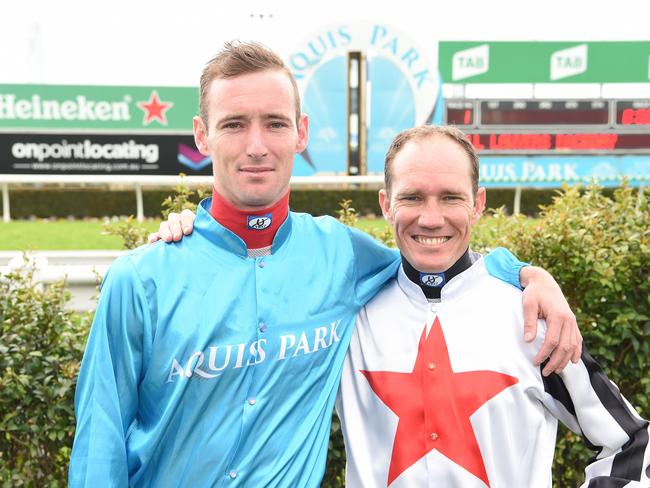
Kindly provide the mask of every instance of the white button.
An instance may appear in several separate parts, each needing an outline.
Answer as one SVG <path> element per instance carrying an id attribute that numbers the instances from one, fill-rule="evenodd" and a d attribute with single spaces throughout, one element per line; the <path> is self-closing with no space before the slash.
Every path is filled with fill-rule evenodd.
<path id="1" fill-rule="evenodd" d="M 265 264 L 266 263 L 262 260 L 261 259 L 258 263 L 258 267 L 263 268 L 264 268 Z"/>
<path id="2" fill-rule="evenodd" d="M 436 366 L 434 362 L 430 362 L 427 364 L 427 368 L 432 371 L 436 368 Z"/>
<path id="3" fill-rule="evenodd" d="M 256 404 L 256 399 L 254 398 L 249 398 L 248 400 L 248 404 L 251 405 L 251 406 Z"/>
<path id="4" fill-rule="evenodd" d="M 437 440 L 438 436 L 438 434 L 437 433 L 433 433 L 430 435 L 430 439 L 434 441 Z"/>
<path id="5" fill-rule="evenodd" d="M 438 309 L 437 304 L 432 304 L 431 307 L 431 311 L 433 312 L 437 312 Z"/>
<path id="6" fill-rule="evenodd" d="M 264 322 L 260 322 L 259 324 L 259 328 L 260 332 L 264 333 L 267 330 L 267 326 Z"/>
<path id="7" fill-rule="evenodd" d="M 231 470 L 229 473 L 229 477 L 232 479 L 235 479 L 237 476 L 237 472 L 235 470 Z"/>

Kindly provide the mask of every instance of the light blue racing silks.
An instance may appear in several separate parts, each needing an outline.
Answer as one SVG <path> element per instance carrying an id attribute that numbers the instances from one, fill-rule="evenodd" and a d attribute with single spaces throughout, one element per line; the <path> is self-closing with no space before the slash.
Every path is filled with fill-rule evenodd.
<path id="1" fill-rule="evenodd" d="M 69 472 L 69 486 L 136 487 L 318 487 L 324 472 L 331 418 L 343 361 L 358 311 L 397 271 L 400 256 L 361 232 L 346 227 L 331 218 L 291 213 L 274 238 L 272 255 L 249 259 L 244 242 L 209 216 L 210 198 L 199 206 L 193 234 L 174 244 L 157 243 L 139 248 L 118 259 L 107 273 L 80 372 L 75 401 L 77 428 Z"/>

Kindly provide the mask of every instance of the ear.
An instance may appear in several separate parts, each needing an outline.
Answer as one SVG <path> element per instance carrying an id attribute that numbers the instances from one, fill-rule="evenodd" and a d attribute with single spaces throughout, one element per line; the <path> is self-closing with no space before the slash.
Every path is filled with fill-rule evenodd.
<path id="1" fill-rule="evenodd" d="M 193 129 L 195 142 L 196 146 L 201 153 L 205 156 L 210 156 L 207 141 L 207 129 L 202 119 L 198 116 L 193 116 Z"/>
<path id="2" fill-rule="evenodd" d="M 478 221 L 482 214 L 485 208 L 486 202 L 486 190 L 484 187 L 480 187 L 476 195 L 474 204 L 473 213 L 472 224 Z"/>
<path id="3" fill-rule="evenodd" d="M 392 226 L 394 221 L 393 220 L 392 214 L 390 206 L 390 198 L 385 189 L 381 189 L 379 192 L 379 204 L 383 215 L 386 221 Z"/>
<path id="4" fill-rule="evenodd" d="M 298 139 L 296 149 L 296 153 L 302 153 L 306 149 L 308 142 L 308 117 L 306 114 L 302 114 L 299 119 L 297 129 L 298 135 Z"/>

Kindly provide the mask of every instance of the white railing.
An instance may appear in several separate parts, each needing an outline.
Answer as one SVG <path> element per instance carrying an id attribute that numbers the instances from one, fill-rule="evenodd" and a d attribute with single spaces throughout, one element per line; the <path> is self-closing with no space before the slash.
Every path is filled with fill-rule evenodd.
<path id="1" fill-rule="evenodd" d="M 0 275 L 34 266 L 34 282 L 46 284 L 65 279 L 67 286 L 71 293 L 71 300 L 68 306 L 76 311 L 93 310 L 96 305 L 96 297 L 98 293 L 98 283 L 105 275 L 111 263 L 125 251 L 47 251 L 24 253 L 17 251 L 0 251 Z"/>

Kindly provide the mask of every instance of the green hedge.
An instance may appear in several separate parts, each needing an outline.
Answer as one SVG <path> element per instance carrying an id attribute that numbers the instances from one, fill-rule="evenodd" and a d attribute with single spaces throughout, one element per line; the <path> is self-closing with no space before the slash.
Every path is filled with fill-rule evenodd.
<path id="1" fill-rule="evenodd" d="M 66 487 L 67 469 L 74 433 L 73 401 L 77 375 L 90 322 L 89 315 L 75 315 L 64 307 L 69 297 L 63 281 L 44 287 L 33 284 L 31 272 L 0 277 L 0 482 L 3 487 Z"/>
<path id="2" fill-rule="evenodd" d="M 548 269 L 560 283 L 579 320 L 586 345 L 642 416 L 650 416 L 650 323 L 650 212 L 647 196 L 627 187 L 607 194 L 597 189 L 582 191 L 571 189 L 556 197 L 532 225 L 522 217 L 506 217 L 502 212 L 493 216 L 489 227 L 475 233 L 474 249 L 504 245 L 523 258 Z M 74 384 L 88 328 L 88 317 L 74 315 L 65 309 L 66 292 L 63 283 L 44 288 L 33 286 L 25 276 L 14 275 L 0 279 L 0 479 L 3 486 L 63 486 L 75 426 L 72 412 Z M 584 465 L 592 454 L 574 434 L 562 430 L 558 438 L 554 469 L 555 486 L 569 487 L 578 486 L 583 478 Z M 343 486 L 345 458 L 338 421 L 334 419 L 328 464 L 323 486 L 330 488 Z M 345 221 L 354 221 L 354 215 L 344 211 Z"/>
<path id="3" fill-rule="evenodd" d="M 131 215 L 136 213 L 136 202 L 135 191 L 81 190 L 77 189 L 19 190 L 10 190 L 10 204 L 12 219 L 26 219 L 31 217 L 46 218 L 50 217 L 65 218 L 72 217 L 76 218 L 99 217 L 118 215 Z M 292 210 L 317 215 L 336 215 L 340 201 L 349 199 L 354 201 L 354 205 L 360 215 L 364 216 L 369 214 L 380 215 L 376 190 L 292 190 L 290 203 Z M 556 192 L 552 190 L 525 190 L 522 195 L 521 212 L 527 215 L 536 215 L 540 204 L 549 204 Z M 158 191 L 143 191 L 143 208 L 145 216 L 159 217 L 161 202 L 170 194 L 168 189 Z M 514 190 L 489 190 L 488 195 L 487 208 L 506 207 L 507 213 L 512 213 Z"/>

